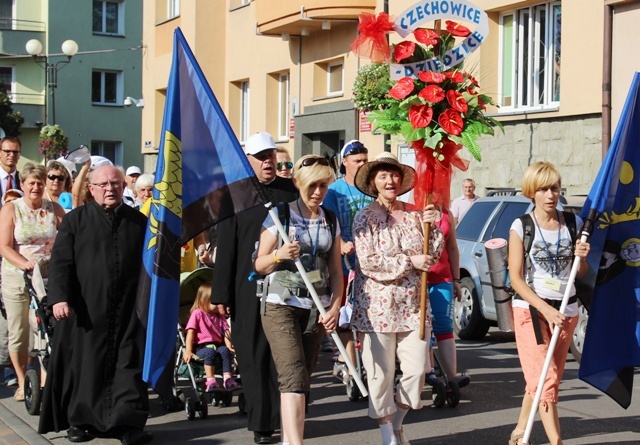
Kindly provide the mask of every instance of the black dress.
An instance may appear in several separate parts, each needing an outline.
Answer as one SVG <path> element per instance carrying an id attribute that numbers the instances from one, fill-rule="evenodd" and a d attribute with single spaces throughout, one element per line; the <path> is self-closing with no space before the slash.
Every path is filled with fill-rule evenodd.
<path id="1" fill-rule="evenodd" d="M 49 363 L 38 432 L 42 434 L 67 429 L 71 425 L 84 427 L 92 432 L 117 433 L 133 428 L 143 430 L 148 416 L 148 397 L 147 384 L 141 379 L 145 342 L 145 330 L 136 315 L 135 305 L 146 219 L 140 212 L 124 204 L 109 216 L 95 201 L 71 211 L 62 221 L 53 249 L 49 273 L 48 292 L 48 304 L 67 301 L 73 310 L 71 317 L 57 322 L 53 338 L 52 352 Z"/>
<path id="2" fill-rule="evenodd" d="M 248 430 L 253 431 L 271 431 L 279 428 L 280 418 L 280 394 L 278 389 L 277 374 L 269 346 L 263 331 L 260 318 L 260 303 L 256 295 L 256 283 L 247 279 L 253 270 L 251 257 L 268 211 L 264 206 L 260 205 L 244 211 L 218 224 L 217 251 L 213 280 L 212 303 L 229 305 L 231 309 L 231 330 L 244 392 L 248 417 Z M 277 178 L 266 186 L 274 206 L 279 202 L 290 202 L 297 198 L 298 192 L 290 179 Z"/>

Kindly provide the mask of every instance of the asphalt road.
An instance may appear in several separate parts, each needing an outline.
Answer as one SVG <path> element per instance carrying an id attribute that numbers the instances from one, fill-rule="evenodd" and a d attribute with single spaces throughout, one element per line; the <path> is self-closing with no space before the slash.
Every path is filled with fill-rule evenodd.
<path id="1" fill-rule="evenodd" d="M 430 387 L 424 391 L 425 408 L 408 413 L 405 424 L 405 432 L 413 445 L 467 444 L 471 445 L 506 444 L 518 416 L 524 385 L 512 335 L 492 329 L 484 341 L 474 342 L 458 341 L 459 370 L 468 370 L 473 382 L 461 391 L 461 402 L 456 408 L 436 408 L 432 405 Z M 570 358 L 561 388 L 559 408 L 565 445 L 608 444 L 640 444 L 640 405 L 636 399 L 627 411 L 608 398 L 577 378 L 578 364 Z M 366 416 L 367 400 L 352 402 L 347 399 L 344 385 L 331 375 L 331 354 L 321 354 L 317 373 L 313 376 L 312 401 L 305 427 L 305 443 L 313 445 L 380 444 L 380 438 L 375 422 Z M 155 435 L 152 444 L 252 444 L 252 434 L 246 430 L 246 418 L 238 412 L 237 396 L 229 407 L 209 406 L 209 418 L 187 421 L 184 412 L 165 414 L 158 400 L 152 395 L 151 415 L 146 428 Z M 0 419 L 30 444 L 44 443 L 67 444 L 65 432 L 49 434 L 43 437 L 35 433 L 38 418 L 28 415 L 23 405 L 12 400 L 13 389 L 0 386 Z M 541 425 L 537 420 L 530 440 L 534 444 L 548 443 Z M 89 443 L 99 445 L 116 445 L 116 440 L 97 439 Z M 4 443 L 0 433 L 0 443 Z"/>

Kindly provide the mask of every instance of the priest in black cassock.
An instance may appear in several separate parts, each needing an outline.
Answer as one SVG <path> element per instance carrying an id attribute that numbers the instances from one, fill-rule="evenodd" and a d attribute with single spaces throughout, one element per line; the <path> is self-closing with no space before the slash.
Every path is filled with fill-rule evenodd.
<path id="1" fill-rule="evenodd" d="M 280 394 L 278 389 L 277 374 L 268 343 L 263 331 L 260 318 L 260 301 L 256 296 L 256 283 L 247 279 L 253 270 L 252 255 L 268 210 L 261 205 L 244 211 L 219 223 L 217 231 L 217 253 L 213 279 L 212 303 L 230 307 L 232 340 L 235 348 L 245 396 L 249 430 L 254 432 L 254 443 L 271 443 L 271 437 L 280 424 Z M 272 137 L 267 133 L 256 133 L 247 140 L 244 149 L 259 181 L 265 186 L 273 204 L 294 201 L 299 193 L 290 179 L 276 176 L 276 147 Z"/>
<path id="2" fill-rule="evenodd" d="M 52 352 L 48 366 L 38 433 L 68 429 L 68 441 L 84 442 L 96 436 L 117 437 L 125 444 L 142 444 L 151 440 L 151 435 L 143 431 L 149 411 L 147 386 L 142 379 L 142 371 L 146 332 L 136 314 L 135 305 L 146 222 L 146 216 L 123 203 L 124 177 L 121 171 L 112 166 L 103 166 L 91 172 L 89 189 L 95 200 L 68 213 L 61 223 L 51 258 L 48 286 L 48 303 L 57 321 L 53 338 Z"/>

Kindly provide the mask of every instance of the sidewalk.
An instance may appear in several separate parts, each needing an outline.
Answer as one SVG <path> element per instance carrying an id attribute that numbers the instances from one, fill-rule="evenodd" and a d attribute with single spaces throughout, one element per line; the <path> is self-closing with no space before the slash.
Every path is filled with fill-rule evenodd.
<path id="1" fill-rule="evenodd" d="M 36 433 L 33 429 L 3 405 L 0 403 L 0 444 L 5 445 L 29 445 L 50 444 L 50 442 L 46 440 L 40 435 Z"/>

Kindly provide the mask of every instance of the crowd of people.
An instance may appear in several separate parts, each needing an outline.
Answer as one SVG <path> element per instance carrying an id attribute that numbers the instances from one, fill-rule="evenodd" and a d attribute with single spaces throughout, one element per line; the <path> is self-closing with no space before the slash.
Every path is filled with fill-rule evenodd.
<path id="1" fill-rule="evenodd" d="M 280 430 L 282 445 L 302 445 L 313 374 L 323 339 L 336 330 L 345 344 L 347 357 L 337 354 L 334 375 L 349 375 L 345 360 L 356 361 L 352 329 L 360 334 L 362 359 L 369 389 L 368 414 L 377 423 L 383 445 L 410 444 L 402 423 L 409 410 L 423 407 L 421 395 L 426 379 L 434 377 L 431 337 L 433 331 L 443 372 L 462 387 L 471 379 L 458 375 L 452 317 L 454 300 L 460 297 L 460 269 L 455 227 L 477 198 L 473 179 L 463 180 L 463 195 L 448 205 L 419 208 L 398 198 L 414 189 L 415 170 L 386 151 L 369 161 L 369 149 L 357 139 L 346 142 L 340 151 L 339 180 L 330 158 L 307 154 L 296 161 L 265 132 L 253 134 L 243 146 L 251 166 L 273 202 L 276 218 L 263 205 L 251 208 L 218 223 L 214 230 L 199 235 L 183 248 L 182 271 L 213 265 L 213 280 L 199 287 L 186 327 L 185 363 L 197 356 L 204 364 L 207 391 L 235 389 L 238 385 L 231 370 L 235 362 L 241 371 L 248 426 L 258 444 L 272 443 L 275 431 Z M 14 374 L 4 380 L 17 386 L 14 399 L 24 401 L 24 381 L 29 362 L 30 339 L 29 302 L 24 273 L 37 267 L 48 280 L 48 304 L 57 323 L 44 389 L 39 433 L 66 430 L 69 441 L 84 442 L 96 437 L 116 437 L 127 445 L 148 443 L 153 437 L 144 431 L 148 410 L 148 387 L 142 379 L 145 333 L 135 310 L 143 239 L 155 178 L 133 165 L 125 170 L 100 157 L 91 157 L 80 168 L 62 157 L 44 166 L 28 163 L 18 172 L 21 145 L 19 138 L 7 137 L 0 141 L 0 245 L 3 313 L 0 319 L 0 365 Z M 562 331 L 540 404 L 542 422 L 552 445 L 562 444 L 556 404 L 570 340 L 578 319 L 574 300 L 563 315 L 558 310 L 574 254 L 585 259 L 590 245 L 572 240 L 568 216 L 556 210 L 562 177 L 552 164 L 538 161 L 525 172 L 522 192 L 536 205 L 529 216 L 535 229 L 534 250 L 525 244 L 521 218 L 512 223 L 509 244 L 509 265 L 512 285 L 517 294 L 513 302 L 517 345 L 526 383 L 521 414 L 508 443 L 521 444 L 553 326 L 560 326 Z M 428 278 L 427 317 L 421 317 L 421 288 L 425 271 Z M 348 305 L 354 310 L 341 330 L 338 326 L 341 309 Z M 541 264 L 535 249 L 546 249 L 552 264 Z M 221 361 L 223 382 L 216 381 L 214 365 Z M 579 274 L 586 273 L 587 261 L 581 261 Z"/>

